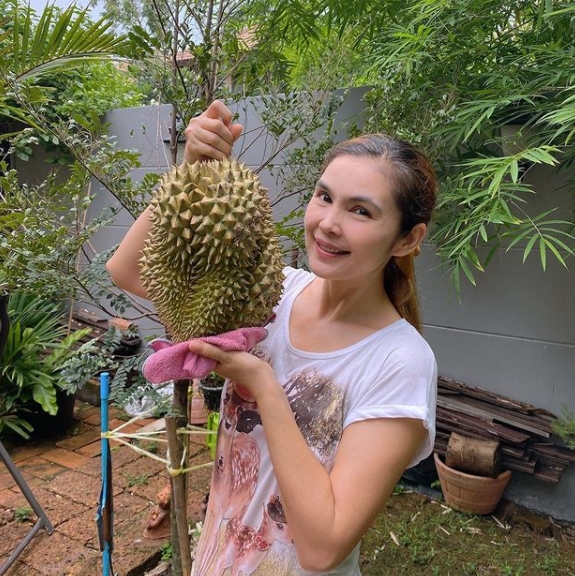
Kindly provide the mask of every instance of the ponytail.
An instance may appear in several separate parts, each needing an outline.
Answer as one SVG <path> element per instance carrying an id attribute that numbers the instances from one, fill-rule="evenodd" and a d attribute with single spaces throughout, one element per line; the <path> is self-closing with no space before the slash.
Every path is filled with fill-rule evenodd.
<path id="1" fill-rule="evenodd" d="M 412 252 L 402 257 L 395 257 L 390 260 L 386 266 L 384 273 L 384 286 L 387 294 L 398 313 L 417 329 L 421 333 L 421 317 L 417 289 L 414 259 L 420 252 L 419 247 Z"/>

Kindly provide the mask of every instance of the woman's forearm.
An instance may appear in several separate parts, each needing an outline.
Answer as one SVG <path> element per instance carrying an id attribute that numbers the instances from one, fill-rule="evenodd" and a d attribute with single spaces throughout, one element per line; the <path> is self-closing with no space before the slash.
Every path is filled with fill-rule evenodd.
<path id="1" fill-rule="evenodd" d="M 257 399 L 265 435 L 289 528 L 293 538 L 301 566 L 307 570 L 323 572 L 335 568 L 349 555 L 382 508 L 397 482 L 427 436 L 427 432 L 421 420 L 406 418 L 376 418 L 351 424 L 344 430 L 332 470 L 328 472 L 310 449 L 298 428 L 286 395 L 280 385 L 267 388 L 267 394 L 259 394 Z"/>

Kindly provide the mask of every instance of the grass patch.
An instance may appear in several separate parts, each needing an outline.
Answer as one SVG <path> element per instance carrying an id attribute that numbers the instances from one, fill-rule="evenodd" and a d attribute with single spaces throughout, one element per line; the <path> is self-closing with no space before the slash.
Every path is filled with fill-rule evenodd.
<path id="1" fill-rule="evenodd" d="M 385 574 L 397 576 L 476 576 L 493 575 L 516 576 L 562 576 L 575 574 L 575 537 L 571 531 L 567 531 L 559 537 L 552 538 L 536 532 L 521 524 L 511 525 L 497 520 L 491 516 L 477 516 L 458 512 L 448 507 L 442 502 L 432 500 L 420 494 L 406 490 L 397 490 L 389 500 L 385 508 L 365 537 L 362 546 L 361 568 L 363 576 L 381 576 Z"/>

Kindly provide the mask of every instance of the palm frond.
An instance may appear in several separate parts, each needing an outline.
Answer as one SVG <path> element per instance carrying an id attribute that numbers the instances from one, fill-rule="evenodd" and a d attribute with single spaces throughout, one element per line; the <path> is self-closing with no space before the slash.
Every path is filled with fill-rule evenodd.
<path id="1" fill-rule="evenodd" d="M 34 11 L 29 7 L 23 9 L 15 6 L 11 26 L 6 26 L 6 31 L 0 34 L 0 71 L 4 77 L 10 77 L 13 82 L 19 83 L 40 75 L 50 70 L 66 67 L 71 63 L 92 61 L 112 57 L 120 51 L 126 40 L 125 36 L 117 37 L 109 31 L 113 23 L 104 17 L 94 22 L 90 20 L 88 10 L 80 10 L 73 5 L 61 12 L 53 6 L 47 6 L 36 23 L 34 19 Z"/>

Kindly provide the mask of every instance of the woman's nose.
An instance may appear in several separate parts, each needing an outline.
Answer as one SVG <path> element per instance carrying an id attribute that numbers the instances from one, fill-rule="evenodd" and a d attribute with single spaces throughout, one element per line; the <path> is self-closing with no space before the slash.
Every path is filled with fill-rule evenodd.
<path id="1" fill-rule="evenodd" d="M 339 211 L 333 208 L 331 208 L 324 212 L 322 218 L 319 223 L 320 229 L 326 233 L 339 234 L 341 230 L 341 221 L 343 214 Z"/>

